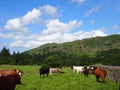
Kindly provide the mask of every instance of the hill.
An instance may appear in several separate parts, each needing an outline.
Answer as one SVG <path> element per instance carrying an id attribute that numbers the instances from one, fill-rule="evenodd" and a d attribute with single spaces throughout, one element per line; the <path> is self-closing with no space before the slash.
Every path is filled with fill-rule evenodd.
<path id="1" fill-rule="evenodd" d="M 113 49 L 120 49 L 120 35 L 113 35 L 105 37 L 100 37 L 90 38 L 82 40 L 78 40 L 71 42 L 61 43 L 63 44 L 50 43 L 46 44 L 34 49 L 28 51 L 25 53 L 34 54 L 44 54 L 56 52 L 64 52 L 68 54 L 83 55 L 85 54 L 91 56 L 95 56 L 98 52 L 105 51 Z"/>
<path id="2" fill-rule="evenodd" d="M 118 65 L 118 62 L 120 62 L 120 55 L 119 57 L 120 49 L 120 35 L 119 34 L 115 35 L 112 35 L 104 37 L 97 37 L 91 38 L 80 40 L 78 40 L 70 42 L 60 43 L 62 44 L 50 43 L 46 44 L 34 49 L 30 50 L 29 50 L 23 53 L 32 56 L 40 58 L 38 59 L 40 60 L 36 59 L 40 62 L 39 63 L 45 62 L 43 61 L 48 61 L 52 62 L 51 58 L 52 59 L 58 63 L 58 62 L 63 64 L 64 65 L 78 64 L 79 65 L 92 64 L 99 63 L 111 65 Z"/>

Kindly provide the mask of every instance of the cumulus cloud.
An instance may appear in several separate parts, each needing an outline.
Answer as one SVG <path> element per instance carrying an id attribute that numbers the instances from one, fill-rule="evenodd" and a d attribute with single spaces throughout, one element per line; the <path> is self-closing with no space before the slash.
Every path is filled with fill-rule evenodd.
<path id="1" fill-rule="evenodd" d="M 28 31 L 27 27 L 24 26 L 19 18 L 15 18 L 15 19 L 8 20 L 7 24 L 4 26 L 4 29 L 9 30 L 15 33 L 22 33 L 20 34 L 25 33 Z"/>
<path id="2" fill-rule="evenodd" d="M 57 19 L 53 20 L 50 20 L 47 24 L 46 26 L 47 28 L 43 30 L 42 34 L 44 35 L 51 34 L 59 32 L 63 34 L 63 33 L 67 33 L 74 29 L 75 28 L 80 26 L 80 24 L 81 26 L 83 22 L 81 21 L 77 22 L 77 20 L 69 21 L 69 23 L 65 23 L 61 22 Z"/>
<path id="3" fill-rule="evenodd" d="M 29 31 L 28 26 L 30 24 L 37 24 L 41 22 L 41 17 L 44 13 L 45 14 L 49 16 L 53 16 L 57 14 L 57 8 L 54 7 L 49 5 L 44 5 L 46 6 L 42 6 L 42 7 L 38 9 L 34 8 L 30 11 L 29 11 L 23 16 L 18 18 L 10 19 L 9 19 L 4 27 L 5 30 L 8 30 L 13 32 L 14 33 L 20 34 L 24 34 L 28 33 L 28 29 Z"/>
<path id="4" fill-rule="evenodd" d="M 32 23 L 38 23 L 40 21 L 40 17 L 42 14 L 42 12 L 38 9 L 34 8 L 31 12 L 30 10 L 26 15 L 25 14 L 21 20 L 22 21 L 24 25 Z"/>
<path id="5" fill-rule="evenodd" d="M 97 6 L 90 9 L 83 14 L 86 16 L 88 16 L 94 12 L 98 11 L 100 9 L 100 5 L 97 5 Z"/>
<path id="6" fill-rule="evenodd" d="M 77 40 L 81 40 L 85 38 L 89 38 L 99 36 L 106 36 L 106 34 L 103 34 L 105 33 L 100 30 L 93 30 L 89 32 L 81 31 L 79 31 L 72 34 L 67 34 L 63 35 L 64 41 L 64 42 L 69 41 Z"/>
<path id="7" fill-rule="evenodd" d="M 57 8 L 49 5 L 45 5 L 45 6 L 39 8 L 43 11 L 41 12 L 45 13 L 47 15 L 51 16 L 55 16 L 57 13 Z"/>
<path id="8" fill-rule="evenodd" d="M 33 23 L 38 23 L 40 20 L 41 13 L 40 10 L 36 9 L 32 9 L 34 10 L 30 11 L 25 15 L 23 17 L 11 19 L 7 21 L 6 25 L 4 27 L 5 30 L 9 30 L 16 33 L 20 33 L 23 34 L 28 32 L 28 29 L 26 25 Z"/>

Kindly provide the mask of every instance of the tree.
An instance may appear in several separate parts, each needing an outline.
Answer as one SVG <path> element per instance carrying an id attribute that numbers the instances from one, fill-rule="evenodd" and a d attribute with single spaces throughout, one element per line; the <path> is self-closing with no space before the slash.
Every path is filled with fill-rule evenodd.
<path id="1" fill-rule="evenodd" d="M 0 53 L 0 56 L 5 56 L 6 57 L 10 56 L 9 49 L 8 49 L 5 47 L 4 46 Z"/>
<path id="2" fill-rule="evenodd" d="M 0 64 L 9 64 L 11 59 L 11 56 L 9 52 L 9 51 L 10 50 L 5 47 L 4 46 L 0 53 Z"/>
<path id="3" fill-rule="evenodd" d="M 45 60 L 44 63 L 51 67 L 60 67 L 61 68 L 62 67 L 62 63 L 59 61 L 61 61 L 59 56 L 57 55 L 52 55 L 48 56 Z"/>

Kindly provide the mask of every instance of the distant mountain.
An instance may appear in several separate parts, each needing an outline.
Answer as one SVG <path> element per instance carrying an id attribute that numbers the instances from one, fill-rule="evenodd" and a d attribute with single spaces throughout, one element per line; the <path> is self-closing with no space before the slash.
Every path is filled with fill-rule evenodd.
<path id="1" fill-rule="evenodd" d="M 23 53 L 30 55 L 39 55 L 43 57 L 42 59 L 46 59 L 48 57 L 54 54 L 54 55 L 57 54 L 61 59 L 65 59 L 67 62 L 69 58 L 69 62 L 71 62 L 76 59 L 77 60 L 79 61 L 82 55 L 83 56 L 88 57 L 93 59 L 94 58 L 99 58 L 101 61 L 98 62 L 103 62 L 105 61 L 101 59 L 108 58 L 110 57 L 106 57 L 105 56 L 109 55 L 108 54 L 112 56 L 113 55 L 115 59 L 116 56 L 118 60 L 119 57 L 120 59 L 120 54 L 119 56 L 120 50 L 120 34 L 115 34 L 117 35 L 112 35 L 104 37 L 97 37 L 80 40 L 76 40 L 71 42 L 66 42 L 61 44 L 51 43 L 46 44 L 41 46 L 37 48 L 32 49 L 25 52 Z M 103 54 L 104 58 L 101 56 Z M 98 63 L 96 60 L 95 63 Z M 117 56 L 114 55 L 115 53 Z M 119 62 L 119 60 L 116 61 Z M 41 60 L 43 61 L 45 60 Z"/>

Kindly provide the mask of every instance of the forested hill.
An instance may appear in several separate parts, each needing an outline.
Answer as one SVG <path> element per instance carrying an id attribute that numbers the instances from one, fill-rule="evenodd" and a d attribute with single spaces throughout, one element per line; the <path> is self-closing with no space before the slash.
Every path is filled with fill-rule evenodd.
<path id="1" fill-rule="evenodd" d="M 42 62 L 44 62 L 44 60 L 48 60 L 49 58 L 58 59 L 63 65 L 69 64 L 67 65 L 76 64 L 89 64 L 100 63 L 107 64 L 118 65 L 119 62 L 120 64 L 120 34 L 115 34 L 117 35 L 112 35 L 104 37 L 97 37 L 80 40 L 78 40 L 71 42 L 66 42 L 61 44 L 51 43 L 46 44 L 34 49 L 24 52 L 24 54 L 26 54 L 39 57 L 39 61 Z"/>

